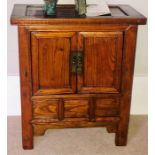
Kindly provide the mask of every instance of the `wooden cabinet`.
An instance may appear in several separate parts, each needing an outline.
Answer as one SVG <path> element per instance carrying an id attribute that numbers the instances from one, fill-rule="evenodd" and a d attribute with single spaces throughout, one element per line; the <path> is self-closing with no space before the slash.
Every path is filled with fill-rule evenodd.
<path id="1" fill-rule="evenodd" d="M 146 18 L 142 15 L 127 5 L 109 6 L 113 16 L 92 17 L 76 17 L 73 6 L 57 6 L 57 18 L 44 18 L 41 5 L 15 5 L 11 18 L 11 24 L 18 24 L 19 42 L 19 52 L 20 70 L 21 92 L 22 122 L 22 127 L 23 149 L 33 149 L 33 135 L 43 135 L 47 129 L 54 128 L 87 127 L 96 127 L 101 126 L 106 127 L 108 132 L 112 132 L 116 134 L 116 145 L 121 146 L 126 145 L 129 119 L 134 63 L 136 42 L 137 30 L 137 25 L 146 23 Z"/>

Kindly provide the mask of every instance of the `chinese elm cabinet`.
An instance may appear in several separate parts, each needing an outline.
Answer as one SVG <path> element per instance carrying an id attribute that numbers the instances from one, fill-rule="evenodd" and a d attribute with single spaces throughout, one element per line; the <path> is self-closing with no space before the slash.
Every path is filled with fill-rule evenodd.
<path id="1" fill-rule="evenodd" d="M 22 122 L 22 137 L 24 149 L 33 149 L 33 135 L 43 135 L 47 129 L 56 128 L 85 127 L 97 127 L 102 126 L 106 127 L 109 133 L 116 133 L 115 142 L 117 146 L 124 146 L 127 142 L 127 138 L 132 88 L 134 65 L 137 30 L 137 26 L 146 24 L 146 18 L 128 5 L 110 5 L 111 16 L 87 17 L 81 17 L 76 15 L 74 6 L 70 5 L 61 5 L 57 6 L 57 16 L 54 18 L 46 18 L 43 14 L 43 10 L 41 5 L 28 5 L 18 4 L 14 6 L 11 18 L 11 24 L 18 24 L 19 44 L 20 76 L 21 92 Z"/>

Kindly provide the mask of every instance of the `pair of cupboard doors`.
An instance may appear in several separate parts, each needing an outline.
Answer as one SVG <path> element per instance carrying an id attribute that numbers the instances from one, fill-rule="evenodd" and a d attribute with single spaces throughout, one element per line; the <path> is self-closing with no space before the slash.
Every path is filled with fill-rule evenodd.
<path id="1" fill-rule="evenodd" d="M 42 95 L 65 94 L 81 94 L 88 93 L 86 94 L 107 93 L 119 93 L 121 86 L 121 70 L 122 66 L 123 44 L 123 32 L 119 31 L 83 32 L 66 32 L 38 31 L 40 32 L 34 31 L 36 32 L 31 32 L 31 36 L 32 72 L 32 89 L 33 95 Z"/>

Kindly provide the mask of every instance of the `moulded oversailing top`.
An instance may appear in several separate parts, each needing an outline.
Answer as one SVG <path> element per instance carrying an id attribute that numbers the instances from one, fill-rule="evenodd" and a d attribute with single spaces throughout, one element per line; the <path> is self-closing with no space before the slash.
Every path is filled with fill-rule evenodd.
<path id="1" fill-rule="evenodd" d="M 11 24 L 25 25 L 40 24 L 133 24 L 142 25 L 146 24 L 146 17 L 144 16 L 128 5 L 109 5 L 109 6 L 111 12 L 111 16 L 105 16 L 91 17 L 77 16 L 75 12 L 75 6 L 73 5 L 58 5 L 57 8 L 57 13 L 56 17 L 51 18 L 47 17 L 44 16 L 43 7 L 43 5 L 35 5 L 19 4 L 15 4 L 14 7 L 11 17 Z"/>

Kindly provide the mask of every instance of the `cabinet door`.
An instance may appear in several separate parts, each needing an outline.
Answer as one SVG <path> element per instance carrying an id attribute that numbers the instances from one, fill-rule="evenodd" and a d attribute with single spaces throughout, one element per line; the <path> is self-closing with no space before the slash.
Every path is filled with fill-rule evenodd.
<path id="1" fill-rule="evenodd" d="M 83 73 L 80 75 L 78 75 L 78 92 L 81 93 L 119 93 L 120 90 L 121 76 L 122 52 L 123 40 L 123 33 L 121 32 L 81 32 L 79 33 L 78 42 L 79 42 L 78 46 L 79 50 L 83 52 Z"/>
<path id="2" fill-rule="evenodd" d="M 60 32 L 62 33 L 56 32 L 32 32 L 31 36 L 32 56 L 32 72 L 33 94 L 36 95 L 56 94 L 69 93 L 74 93 L 76 88 L 76 76 L 70 74 L 70 56 L 73 49 L 76 48 L 76 37 L 75 33 L 71 32 Z"/>

